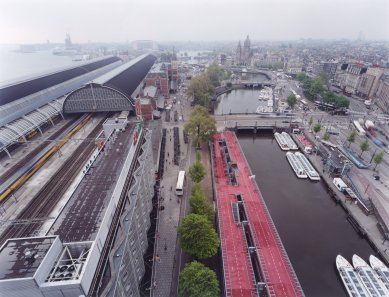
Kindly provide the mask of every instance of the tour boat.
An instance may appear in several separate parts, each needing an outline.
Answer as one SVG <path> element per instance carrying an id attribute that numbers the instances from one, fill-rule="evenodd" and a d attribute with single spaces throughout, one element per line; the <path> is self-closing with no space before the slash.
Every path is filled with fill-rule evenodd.
<path id="1" fill-rule="evenodd" d="M 305 155 L 299 152 L 296 152 L 295 155 L 300 162 L 309 178 L 310 179 L 314 181 L 316 181 L 320 180 L 320 176 L 317 171 L 316 171 L 308 160 L 305 156 Z"/>
<path id="2" fill-rule="evenodd" d="M 291 152 L 287 152 L 286 155 L 287 158 L 291 166 L 295 173 L 298 178 L 307 178 L 307 175 L 304 170 L 302 166 L 295 155 Z"/>
<path id="3" fill-rule="evenodd" d="M 353 267 L 345 258 L 340 255 L 337 255 L 336 260 L 336 266 L 345 288 L 350 297 L 370 297 L 370 296 Z"/>
<path id="4" fill-rule="evenodd" d="M 377 274 L 382 282 L 389 291 L 389 269 L 383 262 L 373 255 L 371 255 L 369 259 L 370 265 L 374 270 Z"/>
<path id="5" fill-rule="evenodd" d="M 372 297 L 380 297 L 389 296 L 389 292 L 371 267 L 361 258 L 357 255 L 354 254 L 352 258 L 353 265 L 357 273 L 368 292 Z"/>
<path id="6" fill-rule="evenodd" d="M 290 149 L 288 145 L 285 140 L 280 133 L 276 132 L 274 134 L 275 138 L 281 149 L 282 150 L 288 150 Z"/>
<path id="7" fill-rule="evenodd" d="M 297 146 L 289 134 L 285 132 L 282 132 L 281 134 L 284 138 L 286 142 L 290 149 L 291 150 L 298 150 L 298 147 Z"/>

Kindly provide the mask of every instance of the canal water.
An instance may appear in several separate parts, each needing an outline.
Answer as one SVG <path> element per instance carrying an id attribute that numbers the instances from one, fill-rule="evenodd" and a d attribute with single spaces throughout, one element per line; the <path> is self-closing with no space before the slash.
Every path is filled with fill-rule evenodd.
<path id="1" fill-rule="evenodd" d="M 370 254 L 374 254 L 374 251 L 367 241 L 359 236 L 347 220 L 345 211 L 330 198 L 323 182 L 313 182 L 297 178 L 286 159 L 285 153 L 280 149 L 271 132 L 255 134 L 251 133 L 239 133 L 238 138 L 244 153 L 249 163 L 280 236 L 306 296 L 313 297 L 328 297 L 347 296 L 337 272 L 335 261 L 337 254 L 341 254 L 350 261 L 353 254 L 357 254 L 367 261 Z"/>
<path id="2" fill-rule="evenodd" d="M 219 96 L 216 103 L 214 113 L 216 115 L 223 115 L 231 113 L 255 113 L 258 106 L 266 104 L 266 102 L 258 100 L 259 91 L 258 89 L 254 90 L 241 89 L 237 89 Z M 259 74 L 246 74 L 243 78 L 245 79 L 240 82 L 248 81 L 249 82 L 253 81 L 258 82 L 262 82 L 267 81 L 266 76 Z"/>

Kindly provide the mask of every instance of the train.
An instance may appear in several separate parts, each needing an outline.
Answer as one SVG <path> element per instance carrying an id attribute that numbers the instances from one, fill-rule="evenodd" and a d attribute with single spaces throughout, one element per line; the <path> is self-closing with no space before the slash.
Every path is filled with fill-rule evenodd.
<path id="1" fill-rule="evenodd" d="M 9 197 L 11 195 L 17 190 L 30 178 L 56 153 L 89 121 L 92 116 L 92 113 L 89 113 L 82 116 L 79 120 L 75 122 L 70 131 L 64 133 L 67 133 L 65 137 L 61 139 L 58 143 L 54 143 L 46 148 L 40 155 L 24 168 L 15 173 L 12 177 L 3 183 L 0 187 L 0 204 L 4 203 Z"/>

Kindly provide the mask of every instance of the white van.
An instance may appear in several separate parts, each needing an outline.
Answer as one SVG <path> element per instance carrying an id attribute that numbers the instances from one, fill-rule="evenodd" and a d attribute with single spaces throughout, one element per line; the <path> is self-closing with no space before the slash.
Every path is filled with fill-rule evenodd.
<path id="1" fill-rule="evenodd" d="M 348 187 L 347 186 L 341 178 L 334 178 L 333 181 L 333 183 L 340 192 L 344 192 Z"/>
<path id="2" fill-rule="evenodd" d="M 300 129 L 293 129 L 292 132 L 294 134 L 299 134 L 300 133 Z"/>

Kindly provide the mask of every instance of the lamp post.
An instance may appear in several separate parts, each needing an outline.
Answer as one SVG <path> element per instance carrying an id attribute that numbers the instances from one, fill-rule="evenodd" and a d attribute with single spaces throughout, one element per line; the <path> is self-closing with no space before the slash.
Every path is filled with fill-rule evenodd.
<path id="1" fill-rule="evenodd" d="M 371 164 L 376 153 L 377 149 L 378 148 L 376 148 L 371 158 L 370 163 Z"/>

